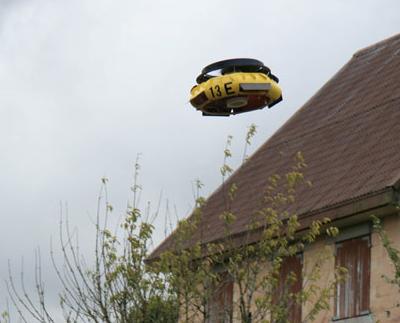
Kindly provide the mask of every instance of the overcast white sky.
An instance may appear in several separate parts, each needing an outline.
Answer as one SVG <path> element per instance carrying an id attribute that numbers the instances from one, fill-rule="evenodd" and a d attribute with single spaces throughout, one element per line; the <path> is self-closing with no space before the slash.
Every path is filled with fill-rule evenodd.
<path id="1" fill-rule="evenodd" d="M 106 176 L 110 179 L 110 199 L 116 208 L 115 216 L 122 212 L 128 200 L 134 162 L 137 154 L 141 153 L 143 196 L 142 201 L 150 200 L 156 203 L 161 190 L 171 205 L 176 204 L 180 217 L 186 215 L 192 204 L 191 182 L 198 177 L 206 184 L 205 195 L 214 190 L 220 183 L 219 168 L 227 134 L 234 136 L 234 153 L 241 156 L 246 128 L 251 122 L 259 125 L 259 132 L 252 147 L 252 151 L 260 145 L 346 62 L 356 50 L 400 32 L 400 2 L 396 0 L 332 1 L 247 1 L 109 0 L 0 0 L 0 217 L 0 279 L 6 279 L 8 258 L 17 269 L 22 256 L 28 273 L 31 269 L 34 248 L 40 246 L 43 253 L 47 252 L 51 235 L 57 237 L 60 201 L 68 202 L 71 222 L 79 228 L 82 250 L 89 249 L 97 196 L 101 177 Z M 252 57 L 262 60 L 280 78 L 285 100 L 274 108 L 226 118 L 204 118 L 188 104 L 189 91 L 202 67 L 214 61 L 233 57 Z M 163 238 L 163 218 L 159 218 L 156 242 Z M 53 279 L 47 271 L 48 258 L 44 258 L 49 289 L 54 289 Z M 4 305 L 5 289 L 0 287 L 0 310 Z"/>

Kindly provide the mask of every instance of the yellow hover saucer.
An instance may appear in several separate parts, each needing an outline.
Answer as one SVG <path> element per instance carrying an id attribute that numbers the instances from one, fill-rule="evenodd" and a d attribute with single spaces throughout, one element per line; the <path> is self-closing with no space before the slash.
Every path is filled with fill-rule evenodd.
<path id="1" fill-rule="evenodd" d="M 251 59 L 235 59 L 218 62 L 210 65 L 203 69 L 202 73 L 197 79 L 198 84 L 191 89 L 190 103 L 198 110 L 202 111 L 203 115 L 224 116 L 241 113 L 263 108 L 267 106 L 271 107 L 282 100 L 282 92 L 278 84 L 278 79 L 270 73 L 270 70 L 259 61 Z M 219 70 L 221 75 L 210 74 Z"/>

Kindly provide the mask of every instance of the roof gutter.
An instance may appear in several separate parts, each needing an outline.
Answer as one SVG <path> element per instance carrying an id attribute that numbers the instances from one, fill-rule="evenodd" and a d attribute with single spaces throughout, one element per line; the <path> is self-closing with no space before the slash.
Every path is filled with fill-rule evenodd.
<path id="1" fill-rule="evenodd" d="M 307 228 L 314 220 L 326 217 L 330 219 L 334 222 L 351 217 L 357 220 L 366 220 L 366 216 L 374 215 L 380 217 L 384 216 L 391 213 L 394 213 L 399 202 L 399 192 L 393 187 L 386 187 L 386 188 L 352 199 L 314 211 L 305 213 L 300 215 L 299 218 L 302 223 L 302 228 Z"/>
<path id="2" fill-rule="evenodd" d="M 400 192 L 394 187 L 390 186 L 380 190 L 376 191 L 351 199 L 316 210 L 309 212 L 303 213 L 299 215 L 300 226 L 299 231 L 307 230 L 313 221 L 325 218 L 329 218 L 337 227 L 343 227 L 358 223 L 370 221 L 371 214 L 378 217 L 383 217 L 390 214 L 394 214 L 397 210 L 396 208 L 399 204 L 400 198 Z M 233 234 L 229 239 L 233 246 L 237 246 L 255 243 L 261 238 L 262 230 L 256 228 L 253 232 L 245 231 Z M 145 262 L 150 263 L 159 260 L 159 255 L 153 253 Z M 211 242 L 223 242 L 226 238 L 212 240 Z"/>
<path id="3" fill-rule="evenodd" d="M 371 220 L 369 216 L 373 215 L 380 217 L 394 213 L 397 211 L 396 207 L 400 200 L 399 192 L 392 187 L 386 187 L 384 189 L 366 194 L 357 198 L 351 199 L 317 210 L 300 214 L 299 217 L 300 226 L 299 231 L 307 230 L 313 221 L 325 218 L 329 218 L 336 226 L 341 227 Z M 261 229 L 256 229 L 252 232 L 245 231 L 234 234 L 230 237 L 232 243 L 237 246 L 254 243 L 258 241 L 261 237 Z M 211 242 L 223 242 L 224 239 L 218 239 Z"/>

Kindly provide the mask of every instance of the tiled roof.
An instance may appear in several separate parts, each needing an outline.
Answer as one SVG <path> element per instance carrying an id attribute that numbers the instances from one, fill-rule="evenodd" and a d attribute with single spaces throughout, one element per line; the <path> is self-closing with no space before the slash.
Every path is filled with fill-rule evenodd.
<path id="1" fill-rule="evenodd" d="M 309 188 L 300 190 L 297 194 L 296 203 L 292 206 L 297 214 L 319 213 L 317 211 L 393 186 L 400 178 L 400 34 L 356 52 L 345 66 L 335 75 L 265 143 L 227 181 L 226 186 L 234 183 L 239 187 L 232 205 L 232 211 L 238 216 L 232 231 L 239 233 L 244 230 L 252 213 L 260 203 L 269 176 L 273 174 L 283 174 L 292 163 L 295 152 L 301 151 L 307 164 L 304 176 L 314 184 Z M 219 216 L 224 209 L 222 186 L 208 198 L 203 210 L 202 225 L 203 242 L 215 240 L 224 237 L 224 228 Z M 150 258 L 155 258 L 170 246 L 173 234 L 154 250 Z"/>

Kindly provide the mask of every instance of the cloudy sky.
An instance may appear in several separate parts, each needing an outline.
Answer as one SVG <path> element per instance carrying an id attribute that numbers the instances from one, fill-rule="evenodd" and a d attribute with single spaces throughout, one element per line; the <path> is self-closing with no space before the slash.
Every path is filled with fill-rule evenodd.
<path id="1" fill-rule="evenodd" d="M 116 210 L 115 218 L 123 211 L 129 198 L 134 164 L 137 154 L 141 154 L 141 182 L 143 186 L 142 202 L 151 201 L 155 206 L 161 191 L 163 195 L 162 209 L 168 203 L 177 207 L 179 217 L 186 216 L 192 205 L 192 182 L 199 177 L 205 184 L 204 195 L 212 192 L 220 183 L 219 168 L 227 134 L 234 137 L 234 153 L 241 156 L 247 126 L 254 122 L 260 128 L 251 148 L 252 152 L 279 127 L 348 60 L 356 50 L 400 32 L 400 2 L 396 0 L 365 1 L 244 1 L 112 0 L 0 0 L 0 217 L 0 277 L 2 282 L 7 276 L 7 260 L 11 261 L 16 275 L 22 256 L 29 276 L 34 250 L 38 246 L 47 255 L 51 236 L 56 239 L 60 214 L 60 203 L 68 203 L 70 221 L 78 228 L 83 250 L 90 250 L 100 179 L 105 175 L 109 180 L 110 199 Z M 226 118 L 204 118 L 188 104 L 188 93 L 202 67 L 214 61 L 234 57 L 252 57 L 262 60 L 280 78 L 285 100 L 274 108 Z M 44 267 L 50 291 L 56 287 L 44 255 Z M 164 237 L 162 213 L 158 221 L 156 243 Z M 0 306 L 4 307 L 5 289 L 0 287 Z"/>

